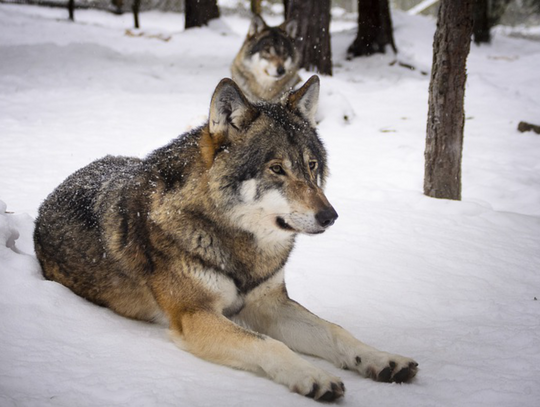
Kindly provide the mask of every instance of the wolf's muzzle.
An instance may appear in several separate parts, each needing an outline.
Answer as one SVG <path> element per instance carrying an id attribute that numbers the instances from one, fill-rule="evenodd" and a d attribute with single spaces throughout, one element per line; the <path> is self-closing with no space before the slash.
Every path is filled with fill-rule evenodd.
<path id="1" fill-rule="evenodd" d="M 335 221 L 338 217 L 337 213 L 332 206 L 330 206 L 318 212 L 315 216 L 316 219 L 319 225 L 324 228 L 327 228 L 333 225 Z"/>

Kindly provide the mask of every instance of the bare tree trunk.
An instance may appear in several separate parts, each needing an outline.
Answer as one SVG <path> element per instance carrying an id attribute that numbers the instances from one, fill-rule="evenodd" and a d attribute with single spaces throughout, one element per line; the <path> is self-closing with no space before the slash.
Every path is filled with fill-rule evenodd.
<path id="1" fill-rule="evenodd" d="M 284 15 L 286 19 L 288 15 L 289 1 L 290 0 L 283 0 L 284 10 Z"/>
<path id="2" fill-rule="evenodd" d="M 217 4 L 217 0 L 185 0 L 185 28 L 200 27 L 204 25 L 208 25 L 209 20 L 219 17 L 219 10 Z"/>
<path id="3" fill-rule="evenodd" d="M 287 20 L 295 20 L 298 24 L 298 31 L 296 36 L 295 43 L 301 58 L 300 66 L 310 71 L 315 71 L 321 74 L 328 75 L 332 75 L 332 60 L 329 28 L 330 24 L 330 0 L 289 0 L 287 7 Z"/>
<path id="4" fill-rule="evenodd" d="M 261 15 L 262 10 L 261 3 L 262 0 L 251 0 L 251 10 L 253 14 Z"/>
<path id="5" fill-rule="evenodd" d="M 466 60 L 469 52 L 473 24 L 472 20 L 473 0 L 442 0 L 439 11 L 437 26 L 434 38 L 432 71 L 429 92 L 429 105 L 425 157 L 424 194 L 430 197 L 461 200 L 461 165 L 464 124 L 464 97 L 466 77 Z"/>
<path id="6" fill-rule="evenodd" d="M 477 44 L 486 43 L 490 43 L 491 41 L 490 31 L 491 27 L 491 22 L 489 6 L 489 0 L 474 0 L 474 15 L 473 34 L 474 42 Z"/>
<path id="7" fill-rule="evenodd" d="M 133 0 L 132 8 L 134 19 L 134 28 L 139 29 L 140 27 L 139 22 L 139 18 L 140 4 L 141 0 Z"/>
<path id="8" fill-rule="evenodd" d="M 393 28 L 388 0 L 358 0 L 358 29 L 357 36 L 355 40 L 348 49 L 348 59 L 358 56 L 368 56 L 377 53 L 385 53 L 386 46 L 389 45 L 396 54 L 398 52 L 394 42 L 393 33 Z"/>
<path id="9" fill-rule="evenodd" d="M 119 15 L 123 14 L 123 9 L 122 11 L 123 5 L 123 0 L 111 0 L 112 5 L 115 7 L 114 13 Z"/>
<path id="10" fill-rule="evenodd" d="M 74 11 L 75 5 L 74 0 L 69 0 L 68 3 L 69 19 L 72 21 L 74 21 Z"/>

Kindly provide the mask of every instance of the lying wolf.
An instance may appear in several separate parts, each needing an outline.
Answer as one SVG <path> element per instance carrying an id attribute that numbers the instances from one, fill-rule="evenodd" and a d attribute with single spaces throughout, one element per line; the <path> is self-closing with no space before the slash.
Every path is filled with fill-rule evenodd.
<path id="1" fill-rule="evenodd" d="M 265 100 L 270 101 L 277 101 L 282 94 L 290 90 L 301 81 L 298 72 L 300 58 L 294 44 L 297 28 L 296 21 L 285 22 L 281 25 L 276 27 L 269 27 L 260 16 L 254 15 L 252 22 L 245 40 L 231 67 L 232 78 L 250 100 L 255 101 Z"/>
<path id="2" fill-rule="evenodd" d="M 293 351 L 322 357 L 335 364 L 379 381 L 404 383 L 416 375 L 418 365 L 411 359 L 379 351 L 362 343 L 342 328 L 319 318 L 288 297 L 284 279 L 284 268 L 298 233 L 319 234 L 328 229 L 338 216 L 323 192 L 327 172 L 326 153 L 315 129 L 314 117 L 317 107 L 319 80 L 315 75 L 305 85 L 276 104 L 251 104 L 232 80 L 223 79 L 212 97 L 208 123 L 176 139 L 143 159 L 107 156 L 88 165 L 67 178 L 45 201 L 39 211 L 34 236 L 36 252 L 46 278 L 63 284 L 82 297 L 127 317 L 148 321 L 167 321 L 172 338 L 181 347 L 204 359 L 245 370 L 261 372 L 295 392 L 319 400 L 333 400 L 344 396 L 344 386 L 340 379 L 309 363 Z"/>

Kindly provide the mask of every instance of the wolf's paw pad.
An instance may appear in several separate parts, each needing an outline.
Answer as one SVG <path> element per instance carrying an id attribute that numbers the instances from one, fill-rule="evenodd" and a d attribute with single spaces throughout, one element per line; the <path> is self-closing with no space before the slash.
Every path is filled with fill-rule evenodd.
<path id="1" fill-rule="evenodd" d="M 415 376 L 418 370 L 418 363 L 410 359 L 400 358 L 400 361 L 390 360 L 387 366 L 377 372 L 377 370 L 373 368 L 370 369 L 369 376 L 374 380 L 381 382 L 390 382 L 401 383 L 409 381 Z"/>
<path id="2" fill-rule="evenodd" d="M 321 388 L 318 383 L 313 383 L 312 387 L 309 393 L 305 394 L 306 397 L 314 399 L 318 401 L 334 401 L 344 396 L 345 388 L 343 382 L 330 382 L 330 388 Z"/>
<path id="3" fill-rule="evenodd" d="M 300 394 L 318 401 L 333 401 L 343 397 L 346 388 L 339 378 L 328 375 L 310 375 L 312 376 L 303 380 L 292 388 L 292 390 Z"/>

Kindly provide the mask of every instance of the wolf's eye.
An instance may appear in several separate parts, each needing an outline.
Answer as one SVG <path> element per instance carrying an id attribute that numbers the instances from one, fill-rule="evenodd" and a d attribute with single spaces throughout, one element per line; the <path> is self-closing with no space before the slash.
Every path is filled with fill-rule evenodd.
<path id="1" fill-rule="evenodd" d="M 311 160 L 309 163 L 309 168 L 311 171 L 315 171 L 316 170 L 318 166 L 318 162 L 314 160 Z"/>
<path id="2" fill-rule="evenodd" d="M 275 173 L 276 174 L 281 175 L 285 175 L 285 171 L 284 171 L 282 166 L 278 164 L 275 164 L 270 167 L 271 171 Z"/>

